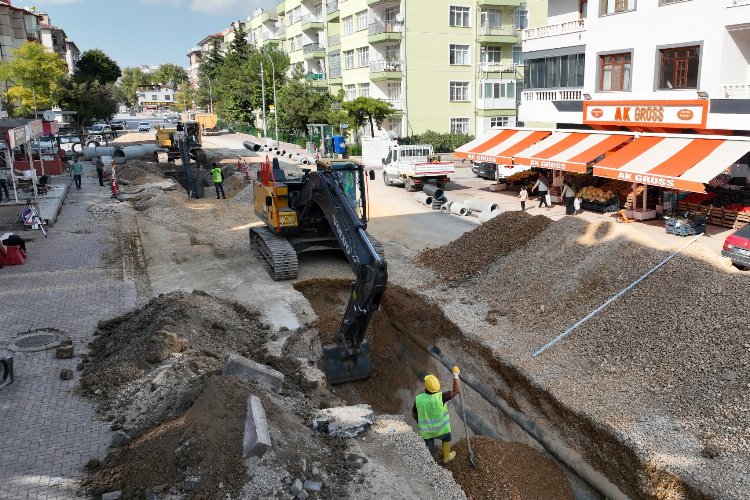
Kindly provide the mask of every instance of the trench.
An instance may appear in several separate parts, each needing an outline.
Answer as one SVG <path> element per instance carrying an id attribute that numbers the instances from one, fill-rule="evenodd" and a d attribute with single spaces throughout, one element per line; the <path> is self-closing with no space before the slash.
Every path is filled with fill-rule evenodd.
<path id="1" fill-rule="evenodd" d="M 426 373 L 435 373 L 444 385 L 451 381 L 447 366 L 456 361 L 468 377 L 462 385 L 462 396 L 472 434 L 497 440 L 524 462 L 524 474 L 538 482 L 544 478 L 534 478 L 538 457 L 529 456 L 511 447 L 519 444 L 535 450 L 547 460 L 551 459 L 562 472 L 558 490 L 545 492 L 548 498 L 571 498 L 565 493 L 568 481 L 574 498 L 708 498 L 705 494 L 671 474 L 642 462 L 623 439 L 607 428 L 568 408 L 524 376 L 519 370 L 496 359 L 488 349 L 467 339 L 458 326 L 443 314 L 440 308 L 413 291 L 390 284 L 383 297 L 380 310 L 374 315 L 367 333 L 372 353 L 373 372 L 368 380 L 335 386 L 336 393 L 351 404 L 368 403 L 379 413 L 401 414 L 412 427 L 417 428 L 411 414 L 414 396 L 422 390 L 422 379 Z M 350 279 L 311 279 L 294 285 L 305 296 L 317 315 L 322 344 L 333 342 L 348 300 Z M 459 401 L 451 404 L 452 432 L 456 449 L 465 453 L 465 437 L 459 412 Z M 455 479 L 468 495 L 483 496 L 471 475 L 452 470 Z M 480 466 L 487 465 L 480 452 L 476 451 Z M 522 493 L 505 498 L 531 498 Z M 539 466 L 538 474 L 549 474 L 549 470 Z M 497 408 L 504 405 L 506 412 Z"/>

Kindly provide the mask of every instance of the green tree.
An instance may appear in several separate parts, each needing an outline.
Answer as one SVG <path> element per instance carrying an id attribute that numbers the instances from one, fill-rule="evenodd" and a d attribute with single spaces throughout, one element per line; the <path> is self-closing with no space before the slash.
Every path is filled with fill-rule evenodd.
<path id="1" fill-rule="evenodd" d="M 140 68 L 135 68 L 127 67 L 123 69 L 117 88 L 119 89 L 116 93 L 118 102 L 122 102 L 131 107 L 136 106 L 138 101 L 137 96 L 138 90 L 138 86 L 150 83 L 151 80 L 148 75 L 144 74 Z"/>
<path id="2" fill-rule="evenodd" d="M 224 63 L 224 59 L 218 39 L 214 39 L 212 43 L 211 48 L 203 57 L 198 71 L 199 80 L 198 89 L 195 96 L 196 103 L 200 108 L 209 109 L 213 94 L 213 81 Z"/>
<path id="3" fill-rule="evenodd" d="M 13 50 L 13 61 L 0 63 L 0 81 L 4 81 L 11 87 L 3 94 L 7 102 L 13 104 L 17 104 L 17 108 L 9 111 L 14 116 L 20 117 L 33 115 L 34 109 L 47 109 L 52 106 L 55 94 L 67 72 L 67 66 L 57 55 L 39 44 L 27 42 L 18 48 Z"/>
<path id="4" fill-rule="evenodd" d="M 161 65 L 157 71 L 151 76 L 151 82 L 158 83 L 170 84 L 175 87 L 188 79 L 187 73 L 182 67 L 170 63 Z"/>
<path id="5" fill-rule="evenodd" d="M 192 109 L 193 103 L 195 99 L 196 91 L 189 83 L 183 83 L 175 93 L 174 96 L 174 101 L 177 111 L 184 111 Z"/>
<path id="6" fill-rule="evenodd" d="M 322 91 L 315 88 L 306 81 L 302 80 L 289 80 L 277 95 L 280 103 L 279 118 L 280 127 L 288 131 L 305 133 L 307 123 L 330 123 L 331 109 L 331 103 L 336 102 L 336 98 L 326 91 Z"/>
<path id="7" fill-rule="evenodd" d="M 352 123 L 357 127 L 361 127 L 368 123 L 370 124 L 372 137 L 374 137 L 375 125 L 379 127 L 386 118 L 396 112 L 390 103 L 378 99 L 367 97 L 359 97 L 351 101 L 345 102 L 341 105 L 349 116 Z"/>
<path id="8" fill-rule="evenodd" d="M 110 58 L 100 49 L 93 49 L 83 52 L 79 60 L 76 64 L 76 69 L 73 77 L 78 82 L 92 82 L 95 80 L 104 85 L 116 82 L 121 75 L 121 70 L 115 61 Z"/>
<path id="9" fill-rule="evenodd" d="M 229 44 L 226 55 L 237 54 L 245 58 L 249 57 L 251 48 L 247 41 L 247 31 L 246 31 L 243 23 L 237 22 L 233 27 L 233 38 Z"/>
<path id="10" fill-rule="evenodd" d="M 117 112 L 117 104 L 114 94 L 114 84 L 102 84 L 96 80 L 89 82 L 79 82 L 72 79 L 66 79 L 58 93 L 58 102 L 63 109 L 77 112 L 71 118 L 77 131 L 82 133 L 83 127 L 93 122 L 97 119 L 108 119 Z"/>

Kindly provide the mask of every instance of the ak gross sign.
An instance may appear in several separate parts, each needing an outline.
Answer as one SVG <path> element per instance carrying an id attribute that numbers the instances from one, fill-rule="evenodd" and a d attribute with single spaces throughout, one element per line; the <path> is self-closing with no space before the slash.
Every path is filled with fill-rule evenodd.
<path id="1" fill-rule="evenodd" d="M 702 100 L 668 101 L 656 100 L 648 101 L 583 101 L 583 123 L 589 125 L 607 125 L 662 128 L 685 128 L 700 129 L 705 128 L 706 124 L 708 108 L 708 101 Z"/>

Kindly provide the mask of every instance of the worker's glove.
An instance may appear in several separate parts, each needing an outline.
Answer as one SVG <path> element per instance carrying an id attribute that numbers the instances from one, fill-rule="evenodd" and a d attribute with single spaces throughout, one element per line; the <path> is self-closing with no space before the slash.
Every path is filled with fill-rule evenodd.
<path id="1" fill-rule="evenodd" d="M 453 378 L 455 379 L 459 379 L 460 371 L 459 367 L 458 366 L 454 366 L 452 372 L 453 370 Z"/>

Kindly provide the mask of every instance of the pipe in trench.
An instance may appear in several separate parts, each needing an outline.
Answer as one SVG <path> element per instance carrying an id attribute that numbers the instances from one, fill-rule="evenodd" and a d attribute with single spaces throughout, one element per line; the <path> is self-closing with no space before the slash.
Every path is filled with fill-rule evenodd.
<path id="1" fill-rule="evenodd" d="M 579 453 L 561 444 L 546 432 L 533 420 L 527 417 L 521 412 L 512 408 L 506 401 L 495 393 L 492 389 L 470 373 L 462 369 L 460 377 L 464 382 L 493 406 L 502 412 L 545 448 L 549 453 L 577 474 L 598 492 L 610 499 L 627 500 L 629 497 L 621 492 L 617 486 L 612 483 L 602 474 L 586 463 Z M 437 346 L 428 343 L 425 339 L 414 334 L 396 320 L 390 318 L 390 323 L 395 329 L 409 338 L 428 353 L 449 370 L 458 363 L 440 350 Z"/>

